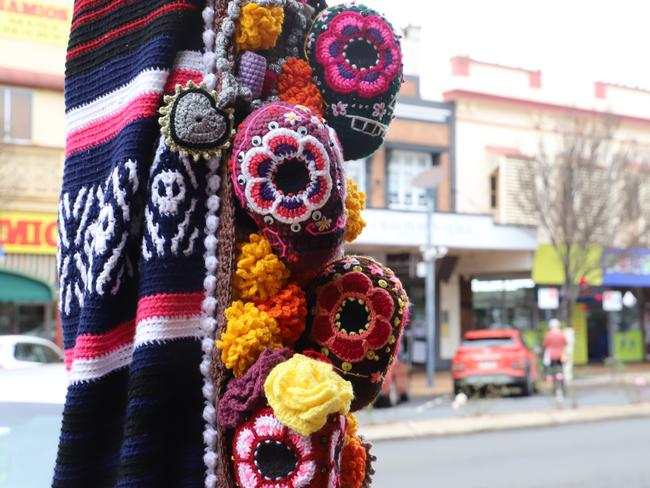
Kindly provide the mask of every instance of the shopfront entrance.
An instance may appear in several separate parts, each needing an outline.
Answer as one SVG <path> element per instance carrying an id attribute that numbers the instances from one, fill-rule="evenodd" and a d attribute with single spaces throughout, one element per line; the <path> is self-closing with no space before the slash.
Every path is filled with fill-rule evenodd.
<path id="1" fill-rule="evenodd" d="M 32 334 L 49 336 L 53 328 L 51 324 L 54 322 L 54 307 L 55 293 L 47 283 L 32 277 L 3 269 L 0 273 L 0 334 Z"/>

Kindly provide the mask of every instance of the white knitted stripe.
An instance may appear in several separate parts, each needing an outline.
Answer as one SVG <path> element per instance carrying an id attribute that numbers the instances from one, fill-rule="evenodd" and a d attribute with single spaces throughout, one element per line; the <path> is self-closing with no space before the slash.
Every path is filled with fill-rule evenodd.
<path id="1" fill-rule="evenodd" d="M 202 335 L 201 324 L 201 318 L 198 314 L 194 316 L 164 317 L 155 317 L 144 319 L 138 322 L 135 335 L 135 347 L 166 341 L 183 338 L 200 338 Z"/>
<path id="2" fill-rule="evenodd" d="M 88 103 L 72 110 L 66 114 L 66 128 L 68 133 L 80 130 L 98 121 L 109 118 L 124 109 L 135 99 L 146 94 L 158 94 L 162 92 L 169 74 L 168 70 L 154 69 L 148 69 L 141 72 L 127 84 Z"/>
<path id="3" fill-rule="evenodd" d="M 131 362 L 133 355 L 133 343 L 129 342 L 110 352 L 101 356 L 90 358 L 80 358 L 73 361 L 68 377 L 70 384 L 95 380 L 100 378 L 118 369 L 128 366 Z"/>
<path id="4" fill-rule="evenodd" d="M 79 130 L 101 120 L 108 118 L 122 110 L 135 99 L 146 94 L 161 94 L 170 74 L 169 70 L 153 68 L 148 68 L 139 73 L 131 81 L 96 99 L 70 110 L 66 115 L 66 128 L 69 133 Z M 202 53 L 195 51 L 182 51 L 177 54 L 174 66 L 175 71 L 184 70 L 198 72 L 204 72 L 203 65 L 204 61 Z"/>

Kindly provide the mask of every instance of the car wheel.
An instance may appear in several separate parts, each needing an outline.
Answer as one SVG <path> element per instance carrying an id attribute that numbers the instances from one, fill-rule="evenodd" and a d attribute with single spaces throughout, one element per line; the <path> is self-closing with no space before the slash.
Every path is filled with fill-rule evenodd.
<path id="1" fill-rule="evenodd" d="M 525 382 L 523 383 L 521 388 L 522 392 L 522 396 L 530 396 L 534 393 L 535 389 L 535 384 L 531 374 L 528 370 L 526 375 Z"/>
<path id="2" fill-rule="evenodd" d="M 454 396 L 456 396 L 462 392 L 463 392 L 463 388 L 461 387 L 457 381 L 454 381 L 453 388 Z"/>

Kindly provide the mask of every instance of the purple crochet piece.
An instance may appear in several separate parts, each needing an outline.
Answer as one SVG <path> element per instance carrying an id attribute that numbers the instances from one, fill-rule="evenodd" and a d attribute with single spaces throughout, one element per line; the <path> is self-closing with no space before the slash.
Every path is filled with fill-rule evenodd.
<path id="1" fill-rule="evenodd" d="M 263 87 L 267 64 L 266 58 L 260 55 L 250 51 L 246 51 L 242 55 L 240 59 L 239 71 L 238 76 L 241 82 L 251 90 L 253 99 L 257 99 L 261 97 Z"/>
<path id="2" fill-rule="evenodd" d="M 264 382 L 273 368 L 291 357 L 294 353 L 288 348 L 274 350 L 268 349 L 262 352 L 258 359 L 243 376 L 236 378 L 229 382 L 226 392 L 219 402 L 218 415 L 218 421 L 225 428 L 235 428 L 245 422 L 252 413 L 266 404 L 266 400 L 264 392 Z"/>

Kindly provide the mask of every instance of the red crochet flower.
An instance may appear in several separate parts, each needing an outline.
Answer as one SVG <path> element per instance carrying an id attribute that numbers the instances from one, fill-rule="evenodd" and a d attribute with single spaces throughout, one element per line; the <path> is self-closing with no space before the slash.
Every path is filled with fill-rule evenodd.
<path id="1" fill-rule="evenodd" d="M 373 287 L 372 281 L 363 273 L 355 271 L 344 275 L 322 287 L 317 293 L 317 303 L 318 313 L 313 322 L 312 337 L 320 345 L 328 348 L 338 357 L 345 361 L 356 362 L 363 360 L 369 351 L 384 347 L 388 342 L 392 332 L 391 321 L 395 306 L 390 294 L 385 289 Z"/>
<path id="2" fill-rule="evenodd" d="M 308 134 L 304 127 L 298 127 L 297 131 L 285 128 L 277 128 L 277 124 L 262 138 L 255 136 L 253 140 L 254 147 L 245 153 L 240 153 L 239 157 L 242 162 L 241 168 L 247 202 L 254 211 L 262 215 L 268 215 L 285 224 L 291 224 L 308 219 L 312 212 L 320 208 L 327 202 L 333 187 L 330 172 L 330 159 L 326 150 L 318 139 Z M 295 112 L 287 112 L 288 123 L 298 124 L 302 117 Z"/>
<path id="3" fill-rule="evenodd" d="M 345 10 L 336 15 L 327 25 L 327 29 L 319 35 L 315 45 L 316 60 L 324 66 L 326 82 L 335 90 L 341 93 L 357 93 L 362 97 L 371 98 L 387 92 L 392 82 L 401 70 L 401 58 L 400 47 L 390 26 L 383 18 L 377 15 L 364 15 L 357 11 Z"/>
<path id="4" fill-rule="evenodd" d="M 305 488 L 310 486 L 317 473 L 317 465 L 316 454 L 310 437 L 305 437 L 287 428 L 274 416 L 271 407 L 260 410 L 249 422 L 237 429 L 233 441 L 233 453 L 235 473 L 238 485 L 243 488 Z"/>

